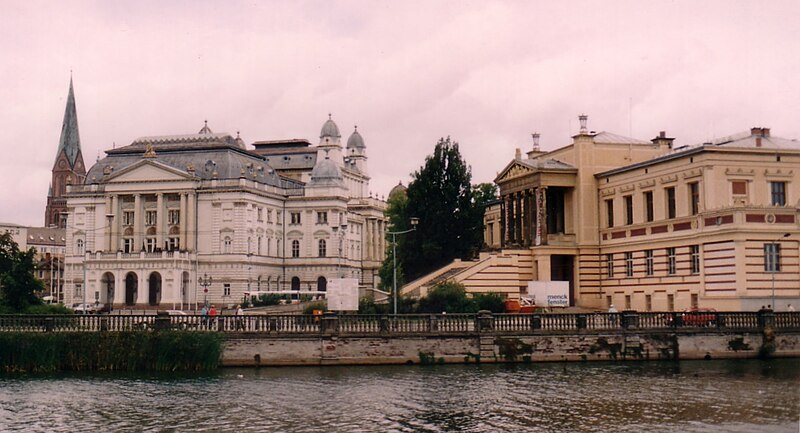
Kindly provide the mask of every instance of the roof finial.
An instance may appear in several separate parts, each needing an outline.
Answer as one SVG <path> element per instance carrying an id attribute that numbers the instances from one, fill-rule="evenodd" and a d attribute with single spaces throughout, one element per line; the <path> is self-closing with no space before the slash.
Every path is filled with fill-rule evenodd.
<path id="1" fill-rule="evenodd" d="M 237 139 L 240 138 L 240 131 L 237 130 Z"/>
<path id="2" fill-rule="evenodd" d="M 580 129 L 580 133 L 583 134 L 587 133 L 587 122 L 588 116 L 584 114 L 580 114 L 582 115 L 579 115 Z"/>
<path id="3" fill-rule="evenodd" d="M 329 111 L 328 117 L 329 115 L 329 120 L 333 119 L 332 118 L 332 115 Z"/>
<path id="4" fill-rule="evenodd" d="M 356 132 L 357 130 L 357 125 L 354 125 L 354 128 Z"/>

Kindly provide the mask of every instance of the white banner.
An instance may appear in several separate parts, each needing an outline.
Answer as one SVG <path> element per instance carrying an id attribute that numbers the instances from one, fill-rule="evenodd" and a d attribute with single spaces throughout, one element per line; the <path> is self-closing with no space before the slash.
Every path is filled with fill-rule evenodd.
<path id="1" fill-rule="evenodd" d="M 327 308 L 332 311 L 358 311 L 359 301 L 358 279 L 352 278 L 335 278 L 328 281 L 326 298 L 327 300 Z"/>
<path id="2" fill-rule="evenodd" d="M 569 281 L 528 281 L 528 295 L 533 301 L 535 305 L 546 307 L 568 307 L 570 302 L 569 297 Z"/>

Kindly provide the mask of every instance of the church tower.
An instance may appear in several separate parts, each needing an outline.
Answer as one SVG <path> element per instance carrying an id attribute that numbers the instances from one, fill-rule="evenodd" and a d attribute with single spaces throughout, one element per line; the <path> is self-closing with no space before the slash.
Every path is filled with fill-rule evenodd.
<path id="1" fill-rule="evenodd" d="M 52 177 L 47 199 L 45 226 L 55 226 L 61 228 L 65 228 L 65 221 L 60 215 L 67 211 L 65 198 L 66 186 L 72 184 L 82 184 L 86 176 L 86 170 L 81 151 L 76 108 L 75 103 L 72 78 L 70 78 L 69 90 L 58 148 L 52 171 Z"/>

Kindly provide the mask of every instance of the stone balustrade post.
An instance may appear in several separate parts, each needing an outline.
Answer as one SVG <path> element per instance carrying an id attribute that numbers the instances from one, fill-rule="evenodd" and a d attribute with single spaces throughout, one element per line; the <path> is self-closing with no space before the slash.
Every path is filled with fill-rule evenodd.
<path id="1" fill-rule="evenodd" d="M 576 328 L 580 330 L 581 329 L 586 329 L 587 327 L 587 315 L 585 314 L 577 314 L 576 317 Z"/>
<path id="2" fill-rule="evenodd" d="M 433 314 L 432 313 L 429 317 L 429 326 L 428 328 L 430 332 L 438 332 L 438 327 L 439 329 L 438 323 L 438 319 L 437 315 Z"/>
<path id="3" fill-rule="evenodd" d="M 477 313 L 478 327 L 479 332 L 490 331 L 494 330 L 494 318 L 491 311 L 486 310 L 482 310 Z"/>
<path id="4" fill-rule="evenodd" d="M 338 334 L 339 330 L 339 324 L 338 317 L 335 312 L 326 311 L 323 316 L 320 322 L 320 329 L 323 334 L 333 335 L 334 334 Z"/>
<path id="5" fill-rule="evenodd" d="M 624 311 L 622 314 L 622 326 L 624 329 L 637 328 L 639 324 L 639 316 L 637 312 L 633 311 Z"/>

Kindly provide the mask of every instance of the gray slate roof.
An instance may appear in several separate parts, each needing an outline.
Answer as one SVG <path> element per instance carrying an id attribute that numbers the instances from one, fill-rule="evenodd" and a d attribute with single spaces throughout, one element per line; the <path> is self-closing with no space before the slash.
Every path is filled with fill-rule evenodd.
<path id="1" fill-rule="evenodd" d="M 77 117 L 72 78 L 70 78 L 70 82 L 68 96 L 62 125 L 62 129 L 56 156 L 57 159 L 62 150 L 65 152 L 70 164 L 73 169 L 80 149 L 80 141 Z"/>

